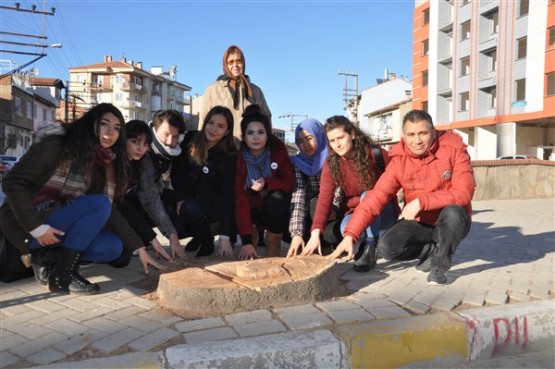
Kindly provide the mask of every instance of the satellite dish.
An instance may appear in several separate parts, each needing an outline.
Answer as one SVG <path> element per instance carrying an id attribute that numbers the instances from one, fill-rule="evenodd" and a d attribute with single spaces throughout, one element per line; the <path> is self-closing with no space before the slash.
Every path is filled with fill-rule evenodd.
<path id="1" fill-rule="evenodd" d="M 30 77 L 35 77 L 39 75 L 39 71 L 38 68 L 34 67 L 30 69 L 28 73 Z"/>

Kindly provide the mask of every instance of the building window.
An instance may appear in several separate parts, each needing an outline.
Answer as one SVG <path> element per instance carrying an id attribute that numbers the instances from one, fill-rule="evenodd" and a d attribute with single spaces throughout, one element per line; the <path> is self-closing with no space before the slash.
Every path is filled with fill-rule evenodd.
<path id="1" fill-rule="evenodd" d="M 424 56 L 428 55 L 429 51 L 429 40 L 427 39 L 422 42 L 422 56 Z"/>
<path id="2" fill-rule="evenodd" d="M 520 59 L 526 58 L 527 54 L 527 37 L 523 37 L 517 40 L 517 60 Z"/>
<path id="3" fill-rule="evenodd" d="M 555 95 L 555 72 L 551 72 L 547 74 L 547 94 L 548 96 L 552 96 Z"/>
<path id="4" fill-rule="evenodd" d="M 427 9 L 423 11 L 423 25 L 425 25 L 429 24 L 430 16 L 430 12 L 429 14 L 430 9 L 428 7 Z"/>
<path id="5" fill-rule="evenodd" d="M 499 30 L 499 14 L 498 12 L 494 12 L 487 15 L 486 16 L 487 20 L 488 18 L 489 28 L 490 34 L 497 34 Z"/>
<path id="6" fill-rule="evenodd" d="M 422 72 L 422 84 L 423 86 L 427 86 L 428 84 L 428 70 L 426 70 Z"/>
<path id="7" fill-rule="evenodd" d="M 488 59 L 488 72 L 492 72 L 497 70 L 497 50 L 495 49 L 493 50 L 485 53 L 485 54 Z"/>
<path id="8" fill-rule="evenodd" d="M 493 87 L 486 91 L 486 92 L 488 95 L 488 106 L 491 110 L 492 109 L 497 107 L 497 98 L 496 93 L 497 95 L 497 91 L 496 87 Z"/>
<path id="9" fill-rule="evenodd" d="M 470 71 L 470 58 L 468 55 L 467 57 L 461 58 L 460 63 L 461 63 L 460 66 L 461 67 L 460 72 L 460 76 L 464 76 L 469 75 Z"/>
<path id="10" fill-rule="evenodd" d="M 520 0 L 519 9 L 519 16 L 523 16 L 528 14 L 529 10 L 529 0 Z"/>
<path id="11" fill-rule="evenodd" d="M 554 45 L 555 45 L 555 27 L 551 27 L 550 29 L 549 27 L 548 44 L 550 47 Z"/>
<path id="12" fill-rule="evenodd" d="M 461 24 L 461 41 L 465 40 L 470 38 L 470 20 L 468 20 Z"/>
<path id="13" fill-rule="evenodd" d="M 518 79 L 520 80 L 516 80 L 516 101 L 522 101 L 526 99 L 525 91 L 526 85 L 526 79 Z"/>
<path id="14" fill-rule="evenodd" d="M 422 104 L 422 110 L 426 111 L 427 113 L 428 109 L 428 101 L 423 101 Z"/>
<path id="15" fill-rule="evenodd" d="M 26 103 L 26 117 L 30 119 L 32 119 L 33 118 L 32 103 L 28 101 Z"/>
<path id="16" fill-rule="evenodd" d="M 467 91 L 468 92 L 463 92 L 459 94 L 460 100 L 460 111 L 468 111 L 469 107 L 469 92 Z"/>
<path id="17" fill-rule="evenodd" d="M 470 4 L 470 0 L 462 0 L 461 3 L 461 7 L 468 4 L 469 2 Z"/>

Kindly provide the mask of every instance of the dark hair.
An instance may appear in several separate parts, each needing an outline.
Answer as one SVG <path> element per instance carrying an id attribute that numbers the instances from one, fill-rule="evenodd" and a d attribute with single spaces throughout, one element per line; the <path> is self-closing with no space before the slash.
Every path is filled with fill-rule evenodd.
<path id="1" fill-rule="evenodd" d="M 404 129 L 407 121 L 413 122 L 413 123 L 417 122 L 424 121 L 427 123 L 429 129 L 433 131 L 434 129 L 432 118 L 427 112 L 423 110 L 419 110 L 415 109 L 410 111 L 404 115 L 402 123 L 402 130 L 404 133 Z"/>
<path id="2" fill-rule="evenodd" d="M 226 121 L 228 133 L 217 145 L 225 154 L 232 154 L 237 151 L 235 146 L 233 133 L 234 125 L 234 120 L 233 115 L 227 107 L 219 106 L 214 106 L 207 114 L 203 121 L 203 125 L 200 132 L 192 139 L 188 146 L 188 151 L 192 162 L 200 166 L 206 163 L 208 159 L 208 142 L 205 133 L 208 123 L 214 115 L 222 115 Z"/>
<path id="3" fill-rule="evenodd" d="M 94 171 L 101 171 L 100 177 L 105 180 L 104 170 L 95 165 L 96 151 L 99 144 L 100 121 L 105 114 L 111 113 L 117 118 L 121 125 L 119 136 L 114 145 L 110 149 L 117 155 L 112 163 L 117 180 L 115 194 L 115 199 L 122 199 L 127 189 L 128 179 L 128 164 L 126 150 L 126 136 L 124 127 L 125 123 L 123 116 L 119 109 L 113 105 L 108 103 L 101 103 L 91 108 L 82 116 L 71 123 L 63 125 L 66 129 L 63 140 L 64 150 L 59 159 L 59 163 L 69 159 L 74 167 L 81 167 L 85 168 L 84 172 L 87 180 L 92 178 L 86 177 L 89 173 L 92 175 Z M 96 188 L 105 184 L 91 184 Z"/>
<path id="4" fill-rule="evenodd" d="M 178 129 L 180 135 L 185 132 L 185 121 L 182 114 L 178 111 L 174 109 L 167 109 L 165 110 L 159 110 L 154 113 L 152 120 L 152 124 L 156 131 L 163 124 L 164 120 L 168 121 L 169 125 Z"/>
<path id="5" fill-rule="evenodd" d="M 371 150 L 372 140 L 353 123 L 347 117 L 338 115 L 327 118 L 324 128 L 326 134 L 332 130 L 340 128 L 350 135 L 354 135 L 353 144 L 350 157 L 355 163 L 356 174 L 364 188 L 368 189 L 372 188 L 377 179 L 377 175 L 374 164 L 369 156 L 369 151 Z M 343 182 L 340 169 L 341 157 L 334 151 L 330 144 L 328 152 L 328 157 L 327 161 L 335 186 L 342 186 Z"/>
<path id="6" fill-rule="evenodd" d="M 261 112 L 261 107 L 257 104 L 253 104 L 246 107 L 244 112 L 242 115 L 241 128 L 241 132 L 243 139 L 248 125 L 253 122 L 258 122 L 262 123 L 266 131 L 268 138 L 268 142 L 270 142 L 270 137 L 272 134 L 272 126 L 269 117 Z"/>
<path id="7" fill-rule="evenodd" d="M 138 138 L 144 136 L 149 146 L 152 142 L 153 138 L 152 132 L 145 121 L 139 120 L 130 120 L 125 126 L 125 130 L 127 139 Z"/>

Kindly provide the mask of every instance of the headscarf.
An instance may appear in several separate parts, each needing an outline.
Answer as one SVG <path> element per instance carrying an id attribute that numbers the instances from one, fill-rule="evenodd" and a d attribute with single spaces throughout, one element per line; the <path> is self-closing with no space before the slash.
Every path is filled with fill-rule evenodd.
<path id="1" fill-rule="evenodd" d="M 244 95 L 248 101 L 253 94 L 252 89 L 248 76 L 244 75 L 246 68 L 246 63 L 244 55 L 242 51 L 239 47 L 235 45 L 231 45 L 225 50 L 223 57 L 223 69 L 224 75 L 220 76 L 217 80 L 224 80 L 228 81 L 228 87 L 233 97 L 233 105 L 235 110 L 238 110 L 240 105 L 239 98 L 239 89 L 242 88 L 244 89 Z M 227 59 L 231 53 L 238 53 L 243 61 L 243 74 L 237 77 L 234 77 L 227 65 Z"/>
<path id="2" fill-rule="evenodd" d="M 297 136 L 301 130 L 305 130 L 315 137 L 317 145 L 316 151 L 312 157 L 307 155 L 300 150 L 300 145 L 296 144 L 299 149 L 299 153 L 291 158 L 293 165 L 303 173 L 309 176 L 313 176 L 320 173 L 327 158 L 328 154 L 328 142 L 321 122 L 312 118 L 304 120 L 298 124 L 295 130 L 295 141 L 297 142 Z"/>

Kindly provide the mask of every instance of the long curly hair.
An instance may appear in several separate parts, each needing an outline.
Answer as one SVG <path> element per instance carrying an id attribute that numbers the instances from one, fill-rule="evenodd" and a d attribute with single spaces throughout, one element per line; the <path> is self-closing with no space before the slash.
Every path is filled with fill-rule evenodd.
<path id="1" fill-rule="evenodd" d="M 337 115 L 327 119 L 324 126 L 324 131 L 327 133 L 335 129 L 341 129 L 350 135 L 354 135 L 353 145 L 349 153 L 349 159 L 353 160 L 355 164 L 356 175 L 365 189 L 371 189 L 374 185 L 378 177 L 373 163 L 369 154 L 373 142 L 370 137 L 363 132 L 346 117 Z M 343 188 L 343 180 L 340 168 L 340 164 L 342 159 L 333 149 L 330 144 L 328 152 L 328 157 L 327 161 L 335 185 Z"/>
<path id="2" fill-rule="evenodd" d="M 84 168 L 83 172 L 86 180 L 91 182 L 90 188 L 95 191 L 100 191 L 106 183 L 106 177 L 103 168 L 95 164 L 97 148 L 100 144 L 99 140 L 100 122 L 103 116 L 108 113 L 112 113 L 117 118 L 121 125 L 121 129 L 117 140 L 114 145 L 110 148 L 116 155 L 112 163 L 114 170 L 116 180 L 117 179 L 114 199 L 118 201 L 123 199 L 128 186 L 129 164 L 127 159 L 126 146 L 125 121 L 122 114 L 118 108 L 111 104 L 107 103 L 101 103 L 88 110 L 85 114 L 71 123 L 64 125 L 66 129 L 63 140 L 64 150 L 61 155 L 59 162 L 62 163 L 67 160 L 71 161 L 72 168 Z"/>

